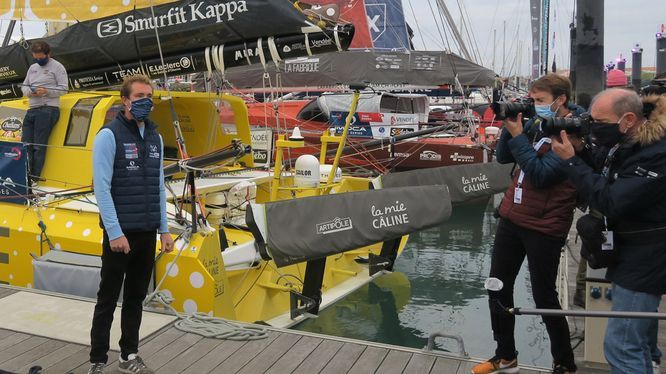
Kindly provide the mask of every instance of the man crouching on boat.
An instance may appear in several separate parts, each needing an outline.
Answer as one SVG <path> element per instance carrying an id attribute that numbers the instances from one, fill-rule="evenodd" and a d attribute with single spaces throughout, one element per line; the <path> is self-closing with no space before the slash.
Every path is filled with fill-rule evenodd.
<path id="1" fill-rule="evenodd" d="M 550 149 L 550 140 L 541 130 L 541 123 L 548 117 L 561 117 L 582 114 L 582 108 L 568 105 L 571 95 L 571 82 L 566 78 L 551 73 L 534 82 L 529 93 L 534 100 L 537 117 L 527 122 L 523 128 L 521 113 L 517 119 L 507 119 L 497 146 L 497 160 L 501 163 L 516 163 L 520 169 L 514 176 L 512 185 L 507 190 L 499 208 L 500 219 L 497 227 L 491 261 L 490 277 L 500 279 L 504 287 L 498 291 L 489 291 L 491 323 L 497 346 L 494 357 L 472 368 L 473 374 L 518 373 L 518 366 L 514 335 L 515 317 L 498 308 L 498 302 L 505 307 L 513 307 L 513 295 L 514 283 L 525 257 L 527 257 L 533 296 L 537 308 L 561 309 L 556 288 L 556 278 L 561 251 L 570 228 L 576 203 L 576 190 L 567 178 L 562 161 Z M 577 371 L 570 341 L 568 323 L 564 317 L 543 317 L 550 340 L 553 359 L 553 373 L 572 373 Z"/>
<path id="2" fill-rule="evenodd" d="M 108 359 L 110 332 L 117 301 L 124 281 L 121 324 L 119 371 L 125 373 L 153 374 L 138 355 L 139 331 L 142 314 L 142 304 L 147 292 L 155 256 L 156 232 L 160 232 L 161 250 L 167 252 L 173 251 L 173 241 L 168 231 L 163 170 L 163 140 L 148 116 L 152 108 L 152 84 L 147 76 L 135 75 L 124 79 L 120 93 L 124 111 L 119 113 L 116 118 L 101 129 L 95 138 L 93 150 L 93 164 L 94 190 L 99 209 L 103 231 L 101 280 L 91 329 L 90 374 L 104 373 L 104 367 Z"/>

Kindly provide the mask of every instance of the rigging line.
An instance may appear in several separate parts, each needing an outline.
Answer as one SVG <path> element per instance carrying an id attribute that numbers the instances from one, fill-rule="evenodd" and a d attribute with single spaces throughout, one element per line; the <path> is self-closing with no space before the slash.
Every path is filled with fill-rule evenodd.
<path id="1" fill-rule="evenodd" d="M 460 0 L 457 0 L 458 7 L 461 15 L 461 28 L 465 28 L 464 29 L 468 41 L 470 45 L 470 48 L 475 59 L 478 58 L 477 63 L 482 64 L 483 62 L 479 54 L 478 47 L 474 38 L 473 39 L 474 32 L 472 31 L 470 36 L 470 30 L 471 28 L 468 21 L 465 17 L 469 17 L 466 12 L 466 8 L 461 4 Z"/>
<path id="2" fill-rule="evenodd" d="M 437 30 L 439 33 L 442 43 L 444 43 L 444 37 L 441 29 L 436 17 L 435 16 L 435 12 L 433 7 L 432 6 L 431 0 L 428 0 L 428 4 L 430 8 L 432 16 L 435 21 L 435 23 Z M 442 28 L 444 27 L 443 23 L 443 19 L 442 22 Z M 450 45 L 449 47 L 449 53 L 450 51 Z M 446 44 L 443 46 L 446 47 Z M 440 17 L 441 19 L 441 15 L 440 13 Z"/>
<path id="3" fill-rule="evenodd" d="M 187 152 L 185 140 L 181 129 L 180 124 L 176 110 L 173 96 L 172 95 L 168 84 L 168 80 L 161 43 L 161 41 L 158 30 L 158 27 L 154 27 L 155 35 L 159 53 L 164 79 L 164 85 L 166 89 L 172 117 L 172 125 L 173 125 L 180 153 L 182 158 L 190 158 Z M 192 189 L 193 197 L 196 200 L 191 203 L 198 205 L 198 206 L 203 217 L 206 217 L 206 211 L 200 198 L 198 193 Z M 152 18 L 155 19 L 153 0 L 150 0 L 150 9 Z M 198 218 L 196 216 L 192 218 L 194 224 Z M 134 36 L 135 46 L 137 42 L 136 33 Z M 136 1 L 134 7 L 134 12 L 136 12 Z"/>
<path id="4" fill-rule="evenodd" d="M 121 63 L 116 59 L 113 56 L 104 46 L 103 44 L 99 42 L 95 37 L 94 41 L 96 45 L 103 54 L 106 57 L 117 64 L 119 70 L 122 69 Z M 72 16 L 77 23 L 83 27 L 89 30 L 87 31 L 92 32 L 86 24 L 81 22 L 69 8 L 63 4 L 62 0 L 57 0 L 59 5 L 68 13 Z M 23 31 L 20 32 L 23 33 Z"/>
<path id="5" fill-rule="evenodd" d="M 268 265 L 270 261 L 266 261 L 264 265 L 259 273 L 251 285 L 247 290 L 245 294 L 242 296 L 238 302 L 234 304 L 234 308 L 236 308 L 252 290 L 257 282 L 261 277 L 261 276 Z"/>
<path id="6" fill-rule="evenodd" d="M 479 64 L 483 65 L 484 63 L 480 53 L 479 44 L 477 40 L 475 29 L 471 27 L 471 17 L 470 17 L 465 4 L 464 2 L 461 2 L 464 12 L 466 16 L 464 19 L 467 24 L 467 29 L 468 33 L 470 33 L 472 37 L 472 39 L 469 43 L 473 43 L 473 48 L 476 52 L 478 57 L 479 57 Z"/>
<path id="7" fill-rule="evenodd" d="M 518 38 L 520 31 L 521 25 L 522 24 L 518 23 L 516 30 L 515 36 L 511 43 L 508 53 L 513 57 L 507 76 L 511 76 L 516 63 L 518 53 L 514 53 L 514 47 L 518 50 L 520 43 L 518 42 Z"/>
<path id="8" fill-rule="evenodd" d="M 497 17 L 497 14 L 499 7 L 500 0 L 496 0 L 496 3 L 492 18 L 492 22 L 489 29 L 488 37 L 486 43 L 484 47 L 484 59 L 489 54 L 492 49 L 492 48 L 489 49 L 488 47 L 490 43 L 493 38 L 493 32 L 495 25 L 495 21 Z"/>
<path id="9" fill-rule="evenodd" d="M 439 0 L 436 0 L 437 7 L 439 12 L 438 12 L 440 20 L 442 24 L 443 34 L 444 32 L 444 38 L 441 40 L 446 43 L 445 45 L 445 49 L 448 49 L 449 52 L 453 52 L 451 45 L 448 40 L 447 26 L 452 35 L 455 31 L 449 23 L 447 19 L 445 22 L 445 18 L 443 14 L 443 9 L 441 8 L 441 4 Z M 457 48 L 460 55 L 464 57 L 465 55 L 464 51 L 462 46 L 460 46 L 459 41 L 454 37 L 454 42 Z M 435 14 L 433 10 L 433 17 L 435 17 Z"/>
<path id="10" fill-rule="evenodd" d="M 445 34 L 445 40 L 447 45 L 449 49 L 448 56 L 454 75 L 454 79 L 453 86 L 455 87 L 460 85 L 459 89 L 461 90 L 462 97 L 463 97 L 462 101 L 463 109 L 468 109 L 468 104 L 465 99 L 464 92 L 463 88 L 458 79 L 458 74 L 456 66 L 455 60 L 451 51 L 449 42 L 448 35 Z M 440 18 L 444 18 L 443 17 L 442 13 L 440 8 Z M 439 0 L 438 2 L 439 5 Z"/>
<path id="11" fill-rule="evenodd" d="M 412 13 L 412 17 L 414 18 L 414 23 L 416 24 L 417 30 L 419 33 L 419 35 L 423 35 L 423 34 L 420 27 L 420 23 L 416 17 L 416 13 L 415 12 L 412 4 L 412 0 L 408 0 L 408 4 L 410 8 Z M 424 50 L 427 50 L 427 48 L 424 40 L 422 36 L 421 38 L 421 41 L 423 45 Z"/>

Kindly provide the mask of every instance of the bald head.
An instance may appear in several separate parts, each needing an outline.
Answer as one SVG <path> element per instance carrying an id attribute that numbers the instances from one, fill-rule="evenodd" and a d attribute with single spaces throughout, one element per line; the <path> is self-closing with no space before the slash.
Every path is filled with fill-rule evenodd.
<path id="1" fill-rule="evenodd" d="M 619 88 L 613 88 L 601 92 L 595 96 L 591 104 L 590 113 L 595 122 L 599 122 L 616 123 L 620 120 L 620 130 L 625 133 L 644 121 L 643 114 L 643 107 L 641 99 L 635 92 Z"/>

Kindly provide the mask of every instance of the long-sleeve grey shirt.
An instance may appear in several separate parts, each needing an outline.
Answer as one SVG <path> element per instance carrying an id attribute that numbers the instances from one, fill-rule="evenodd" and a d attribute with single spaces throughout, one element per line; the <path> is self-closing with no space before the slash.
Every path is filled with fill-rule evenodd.
<path id="1" fill-rule="evenodd" d="M 66 70 L 64 66 L 53 58 L 49 58 L 48 62 L 43 67 L 36 63 L 32 64 L 29 69 L 24 80 L 22 88 L 23 95 L 29 98 L 29 106 L 32 108 L 43 106 L 50 106 L 59 107 L 60 102 L 59 97 L 67 93 L 68 87 L 68 78 Z M 46 95 L 40 97 L 32 95 L 34 89 L 40 87 L 47 89 Z"/>

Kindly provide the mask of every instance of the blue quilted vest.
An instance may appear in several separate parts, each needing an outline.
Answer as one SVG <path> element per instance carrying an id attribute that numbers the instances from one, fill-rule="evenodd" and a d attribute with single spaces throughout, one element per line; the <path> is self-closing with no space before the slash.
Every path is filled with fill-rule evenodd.
<path id="1" fill-rule="evenodd" d="M 116 143 L 113 176 L 111 182 L 111 194 L 122 231 L 126 233 L 130 232 L 153 231 L 159 228 L 161 216 L 160 211 L 160 171 L 162 167 L 160 160 L 162 149 L 159 135 L 154 124 L 148 118 L 145 122 L 144 138 L 142 138 L 135 121 L 129 120 L 120 112 L 115 119 L 103 127 L 109 129 L 113 132 Z"/>

